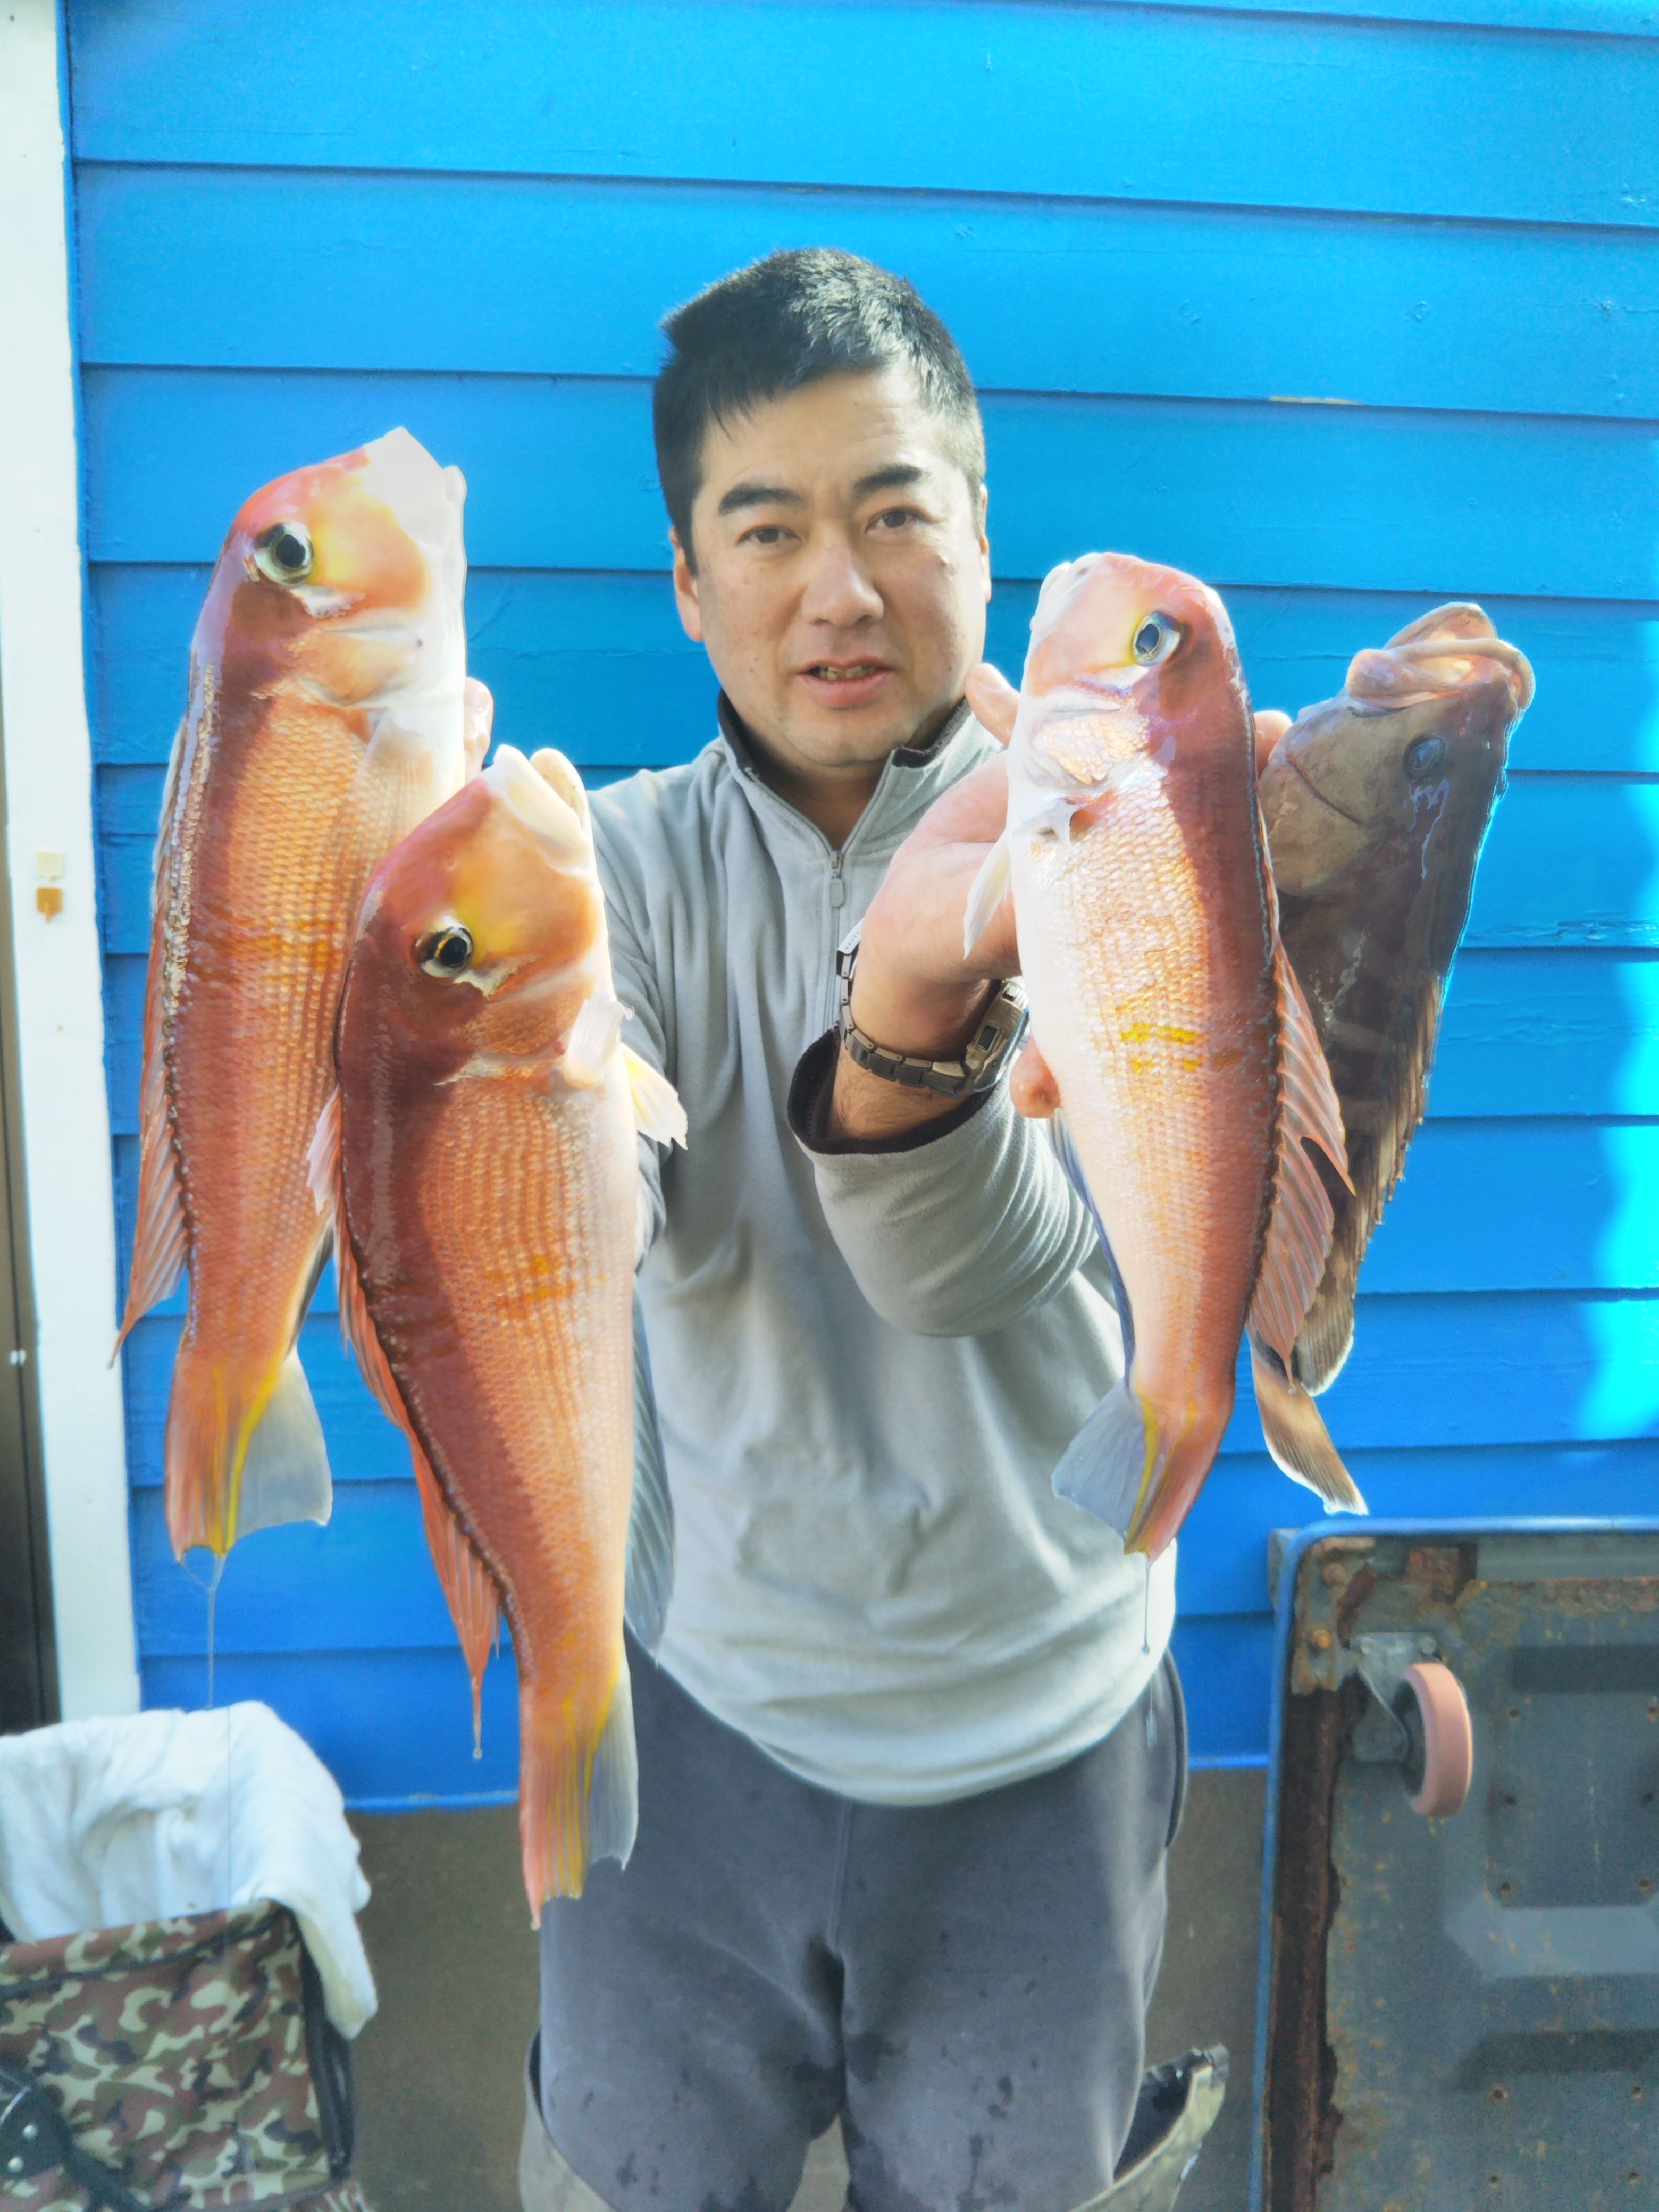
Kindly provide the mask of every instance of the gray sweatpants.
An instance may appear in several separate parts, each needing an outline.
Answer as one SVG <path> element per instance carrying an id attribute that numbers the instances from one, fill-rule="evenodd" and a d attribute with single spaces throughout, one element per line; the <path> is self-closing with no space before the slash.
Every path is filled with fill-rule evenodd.
<path id="1" fill-rule="evenodd" d="M 1172 1659 L 1110 1736 L 1061 1768 L 1014 1785 L 937 1807 L 890 1809 L 848 1800 L 797 1778 L 697 1705 L 637 1649 L 631 1649 L 640 1767 L 641 1828 L 630 1867 L 599 1866 L 583 1897 L 546 1908 L 542 1935 L 541 2100 L 550 2145 L 526 2146 L 526 2212 L 579 2199 L 532 2176 L 566 2166 L 614 2212 L 787 2212 L 811 2140 L 841 2115 L 856 2212 L 949 2212 L 1018 2203 L 1052 2212 L 1085 2204 L 1108 2185 L 1130 2124 L 1143 2066 L 1145 2014 L 1162 1954 L 1165 1859 L 1185 1792 L 1185 1719 Z"/>

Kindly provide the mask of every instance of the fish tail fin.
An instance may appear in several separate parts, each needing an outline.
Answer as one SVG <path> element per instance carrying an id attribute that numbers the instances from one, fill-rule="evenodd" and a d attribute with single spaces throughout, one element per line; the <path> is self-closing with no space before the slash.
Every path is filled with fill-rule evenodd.
<path id="1" fill-rule="evenodd" d="M 598 1859 L 611 1856 L 625 1866 L 632 1850 L 637 1823 L 637 1768 L 630 1679 L 625 1655 L 621 1655 L 611 1697 L 597 1732 L 583 1730 L 574 1718 L 568 1694 L 528 1681 L 521 1688 L 520 1833 L 524 1875 L 534 1926 L 539 1926 L 542 1905 L 551 1898 L 581 1895 L 589 1867 Z"/>
<path id="2" fill-rule="evenodd" d="M 1107 1394 L 1080 1429 L 1054 1471 L 1053 1491 L 1127 1536 L 1143 1497 L 1154 1480 L 1161 1454 L 1161 1442 L 1155 1420 L 1126 1376 Z"/>
<path id="3" fill-rule="evenodd" d="M 1229 1370 L 1218 1392 L 1205 1406 L 1192 1410 L 1169 1446 L 1153 1481 L 1147 1486 L 1125 1538 L 1126 1553 L 1141 1553 L 1155 1562 L 1175 1538 L 1212 1466 L 1231 1416 L 1235 1393 L 1232 1375 Z"/>
<path id="4" fill-rule="evenodd" d="M 1088 1510 L 1124 1535 L 1126 1552 L 1143 1552 L 1155 1560 L 1172 1540 L 1213 1462 L 1232 1408 L 1231 1372 L 1220 1378 L 1207 1403 L 1189 1407 L 1178 1426 L 1145 1401 L 1127 1376 L 1097 1407 L 1054 1470 L 1054 1492 Z"/>
<path id="5" fill-rule="evenodd" d="M 1250 1348 L 1253 1381 L 1264 1437 L 1272 1457 L 1283 1472 L 1316 1492 L 1334 1510 L 1364 1515 L 1367 1505 L 1333 1443 L 1313 1396 L 1288 1376 L 1277 1353 L 1252 1339 Z"/>
<path id="6" fill-rule="evenodd" d="M 200 1545 L 223 1557 L 240 1537 L 256 1529 L 303 1519 L 326 1522 L 331 1508 L 331 1480 L 321 1427 L 296 1348 L 291 1348 L 273 1371 L 234 1366 L 205 1353 L 187 1334 L 179 1348 L 164 1450 L 168 1530 L 177 1557 Z"/>

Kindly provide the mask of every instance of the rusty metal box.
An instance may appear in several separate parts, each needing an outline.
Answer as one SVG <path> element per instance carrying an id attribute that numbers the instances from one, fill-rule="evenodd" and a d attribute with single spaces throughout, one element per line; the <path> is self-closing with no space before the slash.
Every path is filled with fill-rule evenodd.
<path id="1" fill-rule="evenodd" d="M 1659 1521 L 1413 1524 L 1339 1520 L 1298 1530 L 1280 1551 L 1250 2212 L 1630 2212 L 1659 2207 Z M 1410 1800 L 1433 1796 L 1434 1774 L 1456 1796 L 1457 1706 L 1467 1705 L 1465 1802 L 1449 1817 L 1417 1816 Z M 1427 1753 L 1410 1685 L 1428 1674 L 1449 1691 L 1453 1721 Z"/>

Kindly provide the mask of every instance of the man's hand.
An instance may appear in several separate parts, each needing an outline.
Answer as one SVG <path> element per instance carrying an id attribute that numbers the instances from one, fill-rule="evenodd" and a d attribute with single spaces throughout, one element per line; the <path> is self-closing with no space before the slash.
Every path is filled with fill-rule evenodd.
<path id="1" fill-rule="evenodd" d="M 1019 959 L 1012 902 L 1006 902 L 969 956 L 963 954 L 963 933 L 969 890 L 1006 824 L 1007 795 L 1006 761 L 988 761 L 940 796 L 896 854 L 865 918 L 852 995 L 852 1018 L 865 1034 L 895 1052 L 926 1059 L 958 1058 L 988 1000 L 990 982 L 1018 972 Z M 957 1102 L 930 1091 L 901 1086 L 860 1070 L 843 1052 L 839 1057 L 830 1116 L 831 1135 L 872 1138 L 892 1136 L 951 1111 Z M 965 689 L 981 726 L 1005 745 L 1012 736 L 1020 695 L 993 665 L 984 662 L 969 673 Z M 1052 1078 L 1034 1046 L 1027 1045 L 1011 1089 L 1018 1110 L 1042 1119 L 1059 1104 Z M 1258 759 L 1264 762 L 1290 718 L 1267 709 L 1255 718 Z"/>
<path id="2" fill-rule="evenodd" d="M 989 981 L 1018 971 L 1012 908 L 1006 902 L 968 958 L 963 958 L 963 935 L 969 891 L 1006 821 L 1006 763 L 988 761 L 942 794 L 896 852 L 865 918 L 852 994 L 852 1019 L 866 1036 L 896 1053 L 927 1059 L 958 1058 L 988 1001 Z M 891 1136 L 951 1110 L 957 1102 L 924 1089 L 903 1087 L 860 1071 L 842 1052 L 839 1059 L 830 1111 L 831 1134 L 860 1137 Z M 1018 694 L 987 663 L 968 678 L 968 696 L 978 719 L 1002 743 L 1010 736 Z"/>

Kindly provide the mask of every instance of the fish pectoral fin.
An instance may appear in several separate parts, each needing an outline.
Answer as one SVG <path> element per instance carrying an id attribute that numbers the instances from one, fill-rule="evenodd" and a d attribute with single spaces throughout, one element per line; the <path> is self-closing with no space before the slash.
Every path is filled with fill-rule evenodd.
<path id="1" fill-rule="evenodd" d="M 674 1085 L 630 1048 L 623 1048 L 635 1124 L 641 1134 L 661 1142 L 686 1146 L 688 1127 L 687 1116 Z"/>
<path id="2" fill-rule="evenodd" d="M 611 1054 L 617 1048 L 627 1010 L 608 992 L 596 992 L 580 1007 L 558 1066 L 567 1082 L 582 1088 L 595 1085 L 602 1080 Z"/>
<path id="3" fill-rule="evenodd" d="M 633 1489 L 627 1559 L 624 1610 L 628 1625 L 644 1648 L 653 1652 L 659 1643 L 673 1583 L 675 1540 L 674 1522 L 641 1308 L 636 1294 L 633 1307 L 635 1438 Z"/>
<path id="4" fill-rule="evenodd" d="M 1274 1349 L 1287 1373 L 1292 1372 L 1296 1341 L 1319 1289 L 1331 1248 L 1334 1224 L 1333 1205 L 1308 1146 L 1317 1145 L 1346 1183 L 1348 1180 L 1340 1111 L 1310 1015 L 1282 947 L 1275 946 L 1282 1039 L 1281 1093 L 1273 1204 L 1248 1322 L 1249 1330 Z"/>
<path id="5" fill-rule="evenodd" d="M 1160 1456 L 1158 1437 L 1149 1417 L 1126 1376 L 1103 1398 L 1081 1428 L 1056 1467 L 1052 1478 L 1054 1494 L 1078 1505 L 1127 1537 Z"/>
<path id="6" fill-rule="evenodd" d="M 1304 1389 L 1291 1382 L 1273 1354 L 1253 1338 L 1250 1346 L 1252 1376 L 1264 1437 L 1272 1457 L 1283 1472 L 1315 1492 L 1334 1510 L 1358 1514 L 1367 1512 L 1365 1502 L 1332 1443 L 1315 1400 Z"/>
<path id="7" fill-rule="evenodd" d="M 341 1133 L 341 1098 L 337 1086 L 331 1091 L 322 1108 L 307 1154 L 307 1183 L 318 1212 L 332 1224 L 337 1203 L 340 1160 Z"/>
<path id="8" fill-rule="evenodd" d="M 995 915 L 1009 890 L 1011 877 L 1011 848 L 1006 835 L 989 849 L 969 893 L 964 919 L 963 957 L 969 956 Z"/>
<path id="9" fill-rule="evenodd" d="M 275 1390 L 248 1441 L 237 1492 L 233 1534 L 238 1540 L 257 1529 L 305 1520 L 326 1524 L 331 1512 L 331 1482 L 323 1432 L 297 1349 L 290 1350 L 282 1365 Z"/>
<path id="10" fill-rule="evenodd" d="M 533 1923 L 539 1927 L 542 1905 L 551 1898 L 581 1895 L 590 1866 L 599 1858 L 612 1857 L 625 1866 L 632 1851 L 637 1825 L 637 1761 L 629 1673 L 625 1654 L 619 1654 L 617 1674 L 598 1740 L 575 1731 L 570 1720 L 568 1698 L 537 1683 L 522 1688 L 520 1799 L 523 1871 Z"/>

